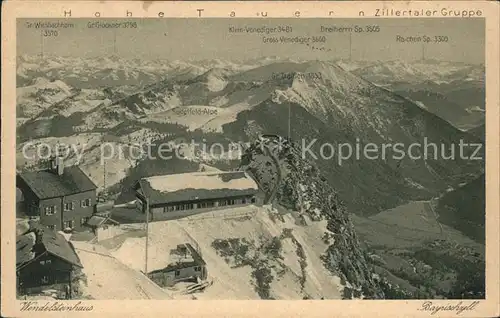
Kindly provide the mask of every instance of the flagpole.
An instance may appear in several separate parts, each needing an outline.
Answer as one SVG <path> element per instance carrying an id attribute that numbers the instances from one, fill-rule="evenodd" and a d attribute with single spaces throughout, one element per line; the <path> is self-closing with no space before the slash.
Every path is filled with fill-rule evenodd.
<path id="1" fill-rule="evenodd" d="M 148 228 L 149 222 L 149 214 L 150 210 L 149 203 L 149 198 L 146 198 L 146 237 L 145 256 L 145 274 L 147 277 L 148 271 L 147 272 L 148 266 L 148 252 L 149 232 Z"/>
<path id="2" fill-rule="evenodd" d="M 289 104 L 288 109 L 288 138 L 291 139 L 291 104 Z"/>
<path id="3" fill-rule="evenodd" d="M 102 194 L 106 195 L 106 173 L 107 175 L 106 170 L 106 159 L 104 159 L 103 166 L 103 191 L 104 193 Z"/>

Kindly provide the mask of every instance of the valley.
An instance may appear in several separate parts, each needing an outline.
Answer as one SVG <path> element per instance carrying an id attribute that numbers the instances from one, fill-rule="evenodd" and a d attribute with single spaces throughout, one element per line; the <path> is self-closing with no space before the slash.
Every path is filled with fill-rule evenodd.
<path id="1" fill-rule="evenodd" d="M 198 219 L 190 218 L 151 224 L 152 263 L 167 249 L 190 240 L 203 251 L 214 285 L 196 295 L 200 299 L 312 299 L 464 297 L 479 298 L 484 294 L 484 147 L 477 153 L 481 160 L 468 160 L 457 156 L 450 160 L 437 156 L 433 159 L 351 157 L 340 164 L 333 158 L 303 158 L 302 148 L 312 140 L 318 141 L 311 149 L 316 154 L 322 153 L 324 144 L 421 144 L 425 137 L 436 144 L 457 145 L 461 142 L 484 145 L 485 104 L 484 99 L 484 66 L 434 61 L 393 61 L 375 62 L 342 60 L 312 61 L 272 58 L 236 62 L 220 60 L 183 61 L 126 59 L 116 56 L 93 59 L 52 56 L 40 57 L 24 55 L 17 60 L 17 124 L 16 167 L 18 171 L 33 171 L 47 165 L 33 146 L 45 144 L 54 149 L 63 145 L 73 145 L 63 160 L 68 165 L 78 165 L 98 187 L 97 192 L 113 198 L 115 206 L 134 200 L 133 185 L 141 178 L 158 175 L 200 171 L 204 169 L 243 170 L 251 173 L 268 205 L 256 205 L 254 217 Z M 101 243 L 101 250 L 109 260 L 103 265 L 118 269 L 129 286 L 141 270 L 144 238 L 131 236 Z M 142 280 L 139 289 L 155 298 L 186 297 L 164 292 Z M 76 242 L 85 263 L 92 264 L 98 261 L 85 242 Z M 119 299 L 139 297 L 136 286 L 130 294 L 118 286 L 110 286 Z M 88 281 L 89 295 L 104 295 L 99 285 L 104 278 Z M 148 156 L 146 149 L 155 154 L 167 144 L 169 159 Z M 282 136 L 284 143 L 260 138 L 264 134 Z M 99 278 L 106 275 L 95 266 L 87 265 Z"/>

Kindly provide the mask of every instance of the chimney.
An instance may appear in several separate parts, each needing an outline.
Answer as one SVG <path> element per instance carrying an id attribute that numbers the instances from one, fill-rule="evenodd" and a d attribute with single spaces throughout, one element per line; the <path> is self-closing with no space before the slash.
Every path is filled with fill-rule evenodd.
<path id="1" fill-rule="evenodd" d="M 43 240 L 44 230 L 39 228 L 34 230 L 36 236 L 36 240 L 35 244 L 42 244 Z"/>
<path id="2" fill-rule="evenodd" d="M 30 234 L 34 236 L 34 244 L 32 250 L 35 254 L 35 256 L 39 255 L 45 251 L 45 247 L 43 242 L 44 230 L 41 226 L 37 226 L 37 227 L 32 229 Z"/>
<path id="3" fill-rule="evenodd" d="M 58 175 L 62 175 L 64 171 L 64 167 L 63 158 L 61 157 L 57 157 L 57 156 L 53 158 L 51 167 L 54 173 L 57 173 Z"/>
<path id="4" fill-rule="evenodd" d="M 29 230 L 35 231 L 34 230 L 37 228 L 38 222 L 34 221 L 36 220 L 30 219 L 28 222 Z"/>

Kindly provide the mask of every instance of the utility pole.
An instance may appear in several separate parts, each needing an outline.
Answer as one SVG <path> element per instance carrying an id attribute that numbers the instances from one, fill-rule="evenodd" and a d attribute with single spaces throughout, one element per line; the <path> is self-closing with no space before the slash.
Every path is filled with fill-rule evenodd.
<path id="1" fill-rule="evenodd" d="M 68 295 L 66 295 L 67 300 L 68 299 L 72 299 L 72 278 L 71 271 L 69 273 L 69 286 Z M 72 271 L 73 270 L 73 266 L 72 265 L 71 269 Z"/>
<path id="2" fill-rule="evenodd" d="M 114 29 L 113 34 L 114 37 L 113 44 L 114 42 L 113 47 L 113 54 L 116 55 L 116 29 Z"/>
<path id="3" fill-rule="evenodd" d="M 352 34 L 353 33 L 349 32 L 349 61 L 353 60 L 352 59 Z"/>
<path id="4" fill-rule="evenodd" d="M 106 159 L 104 159 L 103 166 L 103 194 L 106 195 L 106 173 L 107 175 L 106 170 Z"/>
<path id="5" fill-rule="evenodd" d="M 146 237 L 145 256 L 145 274 L 147 277 L 148 271 L 148 254 L 149 232 L 148 228 L 149 222 L 149 215 L 150 209 L 149 202 L 149 198 L 146 198 Z"/>
<path id="6" fill-rule="evenodd" d="M 288 137 L 290 141 L 291 139 L 291 105 L 289 102 L 288 109 Z"/>
<path id="7" fill-rule="evenodd" d="M 44 55 L 43 38 L 43 29 L 40 33 L 40 51 L 41 49 L 40 54 L 42 61 L 44 57 Z"/>

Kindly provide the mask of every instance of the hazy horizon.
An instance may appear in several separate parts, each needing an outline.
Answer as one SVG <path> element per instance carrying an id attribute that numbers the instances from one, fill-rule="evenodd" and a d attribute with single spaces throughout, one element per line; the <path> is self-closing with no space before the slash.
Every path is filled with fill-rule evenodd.
<path id="1" fill-rule="evenodd" d="M 317 60 L 387 61 L 392 60 L 414 61 L 423 59 L 474 64 L 484 64 L 484 54 L 485 40 L 484 19 L 361 19 L 318 18 L 314 19 L 278 18 L 274 19 L 230 18 L 204 18 L 95 19 L 74 18 L 70 19 L 17 19 L 17 56 L 40 54 L 73 57 L 94 57 L 116 55 L 123 58 L 139 58 L 145 60 L 155 59 L 193 61 L 216 59 L 232 61 L 243 61 L 276 56 L 282 59 Z M 261 34 L 253 34 L 229 32 L 229 26 L 240 27 L 266 27 L 291 26 L 294 32 L 265 35 L 278 37 L 327 36 L 326 43 L 315 43 L 310 46 L 303 44 L 279 44 L 263 43 Z M 74 24 L 74 28 L 60 28 L 57 36 L 42 37 L 40 29 L 26 27 L 28 22 L 53 22 L 57 21 Z M 352 27 L 356 25 L 361 27 L 378 25 L 380 32 L 348 33 L 319 33 L 321 27 Z M 397 35 L 404 36 L 448 36 L 448 42 L 434 43 L 400 43 L 395 40 Z M 112 22 L 132 21 L 137 23 L 138 28 L 116 29 L 104 29 L 88 28 L 88 22 Z"/>
<path id="2" fill-rule="evenodd" d="M 274 56 L 263 56 L 259 58 L 254 58 L 242 60 L 238 60 L 229 58 L 193 59 L 180 59 L 156 58 L 147 59 L 134 57 L 126 57 L 115 54 L 109 55 L 105 54 L 97 56 L 87 57 L 71 56 L 67 55 L 45 54 L 43 59 L 55 58 L 72 59 L 77 59 L 79 58 L 84 59 L 107 58 L 105 57 L 111 58 L 115 56 L 123 60 L 127 60 L 140 59 L 144 61 L 156 61 L 177 62 L 175 61 L 190 63 L 194 63 L 208 61 L 206 62 L 218 60 L 225 62 L 240 64 L 248 63 L 247 62 L 273 58 Z M 399 59 L 383 60 L 367 60 L 343 58 L 331 59 L 293 59 L 285 57 L 282 58 L 276 57 L 276 61 L 295 61 L 299 63 L 305 63 L 315 61 L 329 62 L 348 61 L 355 63 L 384 63 L 400 61 L 402 62 L 409 63 L 441 62 L 455 64 L 474 65 L 479 66 L 484 65 L 484 62 L 471 63 L 471 62 L 454 61 L 442 60 L 431 58 L 423 60 L 422 59 L 406 60 Z M 36 56 L 40 58 L 38 52 L 33 54 L 24 54 L 17 57 L 25 56 L 32 58 Z"/>

